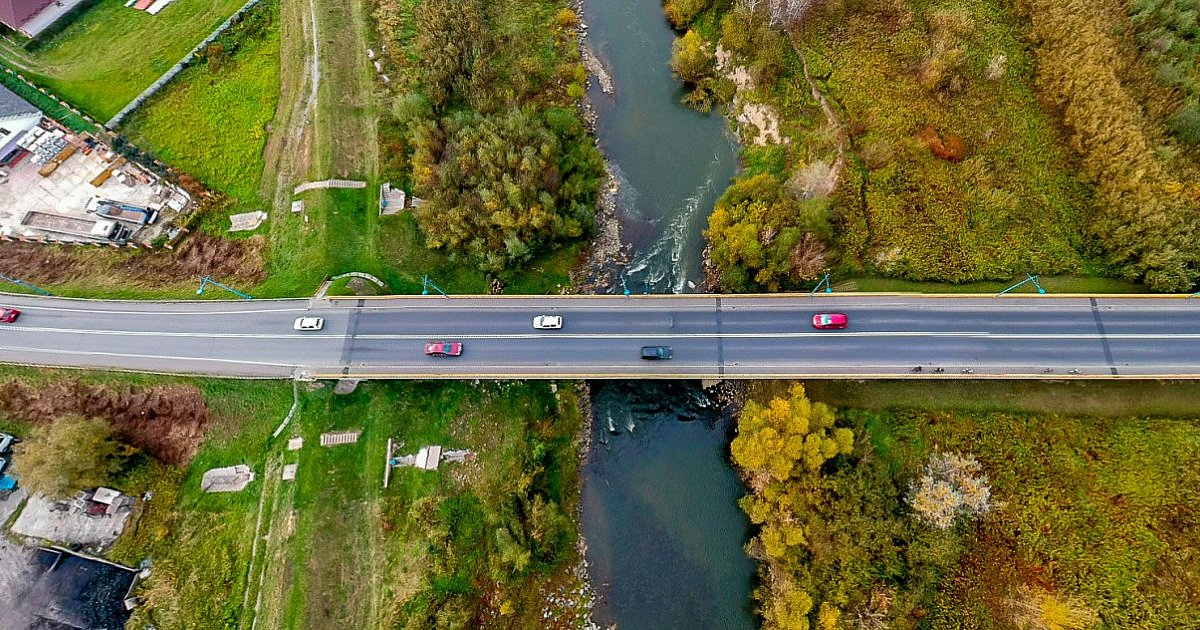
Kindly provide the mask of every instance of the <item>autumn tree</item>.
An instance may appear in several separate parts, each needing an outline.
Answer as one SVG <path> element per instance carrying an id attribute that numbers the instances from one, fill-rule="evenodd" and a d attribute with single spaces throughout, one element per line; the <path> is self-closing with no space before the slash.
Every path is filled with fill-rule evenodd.
<path id="1" fill-rule="evenodd" d="M 498 116 L 485 116 L 469 111 L 457 112 L 437 122 L 427 121 L 416 128 L 412 166 L 416 192 L 427 201 L 415 211 L 429 247 L 445 249 L 455 256 L 468 259 L 485 271 L 498 272 L 528 260 L 551 244 L 584 235 L 592 225 L 595 198 L 603 162 L 573 110 L 552 109 L 540 114 L 534 107 L 523 107 Z"/>
<path id="2" fill-rule="evenodd" d="M 908 495 L 908 502 L 917 516 L 925 523 L 938 529 L 945 530 L 953 526 L 960 518 L 979 517 L 991 510 L 991 492 L 987 476 L 982 473 L 982 466 L 973 456 L 950 452 L 934 452 L 925 466 L 923 475 L 911 484 Z"/>
<path id="3" fill-rule="evenodd" d="M 762 174 L 737 180 L 719 199 L 710 218 L 706 237 L 712 246 L 711 260 L 721 273 L 723 288 L 734 291 L 766 290 L 771 291 L 797 287 L 816 278 L 825 266 L 825 249 L 822 243 L 830 234 L 828 201 L 821 199 L 799 200 L 786 190 L 783 182 L 769 174 Z"/>
<path id="4" fill-rule="evenodd" d="M 1139 103 L 1121 84 L 1120 46 L 1107 19 L 1107 9 L 1083 0 L 1066 0 L 1059 2 L 1028 1 L 1021 4 L 1031 18 L 1032 33 L 1040 42 L 1038 84 L 1054 106 L 1060 108 L 1075 149 L 1083 156 L 1082 169 L 1095 180 L 1099 209 L 1089 228 L 1127 278 L 1144 281 L 1150 288 L 1161 291 L 1186 291 L 1200 278 L 1200 244 L 1194 236 L 1200 228 L 1200 202 L 1185 193 L 1186 187 L 1157 154 Z"/>
<path id="5" fill-rule="evenodd" d="M 414 66 L 425 92 L 434 105 L 443 106 L 456 91 L 460 93 L 484 57 L 487 38 L 486 18 L 480 0 L 424 0 L 415 8 L 415 22 L 418 26 L 413 42 L 415 54 L 422 62 Z"/>
<path id="6" fill-rule="evenodd" d="M 702 37 L 694 31 L 690 30 L 683 36 L 674 41 L 671 63 L 672 68 L 683 82 L 698 86 L 703 80 L 712 77 L 714 70 L 714 60 Z"/>
<path id="7" fill-rule="evenodd" d="M 63 497 L 78 489 L 103 485 L 120 469 L 126 457 L 131 454 L 131 448 L 116 441 L 109 423 L 101 419 L 78 416 L 68 416 L 38 428 L 28 440 L 17 447 L 20 467 L 21 483 L 30 490 L 57 498 Z"/>
<path id="8" fill-rule="evenodd" d="M 820 471 L 826 462 L 837 456 L 851 454 L 855 437 L 850 429 L 835 426 L 835 414 L 826 404 L 809 402 L 802 385 L 794 385 L 786 397 L 773 399 L 766 406 L 748 402 L 738 420 L 738 435 L 731 444 L 731 456 L 746 477 L 751 492 L 738 503 L 759 529 L 750 546 L 751 553 L 765 562 L 766 581 L 755 595 L 761 601 L 766 628 L 788 629 L 809 627 L 808 618 L 814 607 L 811 579 L 803 560 L 810 530 L 821 516 L 814 508 L 823 502 Z M 836 610 L 824 604 L 820 608 L 823 618 L 836 618 Z"/>
<path id="9" fill-rule="evenodd" d="M 676 29 L 681 30 L 685 28 L 702 12 L 712 4 L 712 0 L 665 0 L 664 5 L 664 12 L 669 20 Z"/>

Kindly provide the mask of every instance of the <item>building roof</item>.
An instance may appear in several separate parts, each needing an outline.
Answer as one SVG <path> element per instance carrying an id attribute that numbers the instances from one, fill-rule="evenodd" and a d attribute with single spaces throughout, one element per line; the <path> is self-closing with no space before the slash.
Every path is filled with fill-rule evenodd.
<path id="1" fill-rule="evenodd" d="M 17 30 L 44 8 L 54 2 L 54 0 L 0 0 L 0 21 L 12 28 Z"/>
<path id="2" fill-rule="evenodd" d="M 17 117 L 23 117 L 32 114 L 41 114 L 40 110 L 4 86 L 0 85 L 0 119 L 5 119 Z M 12 0 L 0 0 L 0 14 L 2 14 L 5 3 Z M 0 21 L 8 22 L 0 17 Z"/>

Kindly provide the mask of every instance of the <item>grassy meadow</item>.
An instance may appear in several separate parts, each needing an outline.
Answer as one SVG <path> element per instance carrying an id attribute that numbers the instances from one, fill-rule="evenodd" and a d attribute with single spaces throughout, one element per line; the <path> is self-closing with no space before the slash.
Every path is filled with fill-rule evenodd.
<path id="1" fill-rule="evenodd" d="M 186 69 L 168 86 L 126 119 L 120 130 L 129 140 L 182 172 L 195 177 L 207 187 L 228 196 L 236 206 L 247 209 L 261 209 L 263 203 L 258 193 L 264 167 L 263 150 L 268 134 L 267 126 L 274 114 L 278 98 L 280 51 L 277 5 L 266 3 L 254 11 L 216 42 L 226 51 Z"/>
<path id="2" fill-rule="evenodd" d="M 177 0 L 156 16 L 124 6 L 123 0 L 101 0 L 76 20 L 29 52 L 10 44 L 0 47 L 0 59 L 32 79 L 101 121 L 107 120 L 182 58 L 228 17 L 244 4 L 244 0 Z"/>
<path id="3" fill-rule="evenodd" d="M 1194 384 L 1057 383 L 902 383 L 856 384 L 813 382 L 806 384 L 810 400 L 832 403 L 838 410 L 838 424 L 855 432 L 853 452 L 830 461 L 810 475 L 800 475 L 783 485 L 804 524 L 801 537 L 773 555 L 772 590 L 759 590 L 760 604 L 779 618 L 780 610 L 791 610 L 817 627 L 840 627 L 838 620 L 892 628 L 1144 628 L 1189 627 L 1200 613 L 1191 589 L 1197 578 L 1194 558 L 1200 551 L 1200 514 L 1193 507 L 1200 496 L 1200 431 L 1195 422 L 1200 415 Z M 953 453 L 973 458 L 988 493 L 982 514 L 959 515 L 945 530 L 928 523 L 912 495 L 935 453 Z M 787 383 L 756 383 L 752 398 L 761 404 L 786 393 Z M 789 609 L 779 593 L 800 588 L 803 606 Z"/>

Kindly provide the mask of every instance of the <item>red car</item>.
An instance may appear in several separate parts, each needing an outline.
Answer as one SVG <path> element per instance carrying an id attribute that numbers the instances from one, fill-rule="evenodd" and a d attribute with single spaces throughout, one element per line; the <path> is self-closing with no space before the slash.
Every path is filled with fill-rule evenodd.
<path id="1" fill-rule="evenodd" d="M 425 346 L 425 354 L 429 356 L 442 357 L 447 356 L 454 357 L 462 354 L 463 346 L 462 342 L 428 342 Z"/>
<path id="2" fill-rule="evenodd" d="M 846 315 L 841 313 L 820 313 L 813 315 L 812 324 L 816 329 L 845 329 L 848 325 L 848 319 Z"/>
<path id="3" fill-rule="evenodd" d="M 0 309 L 0 323 L 11 323 L 16 321 L 20 314 L 19 309 L 8 308 Z"/>

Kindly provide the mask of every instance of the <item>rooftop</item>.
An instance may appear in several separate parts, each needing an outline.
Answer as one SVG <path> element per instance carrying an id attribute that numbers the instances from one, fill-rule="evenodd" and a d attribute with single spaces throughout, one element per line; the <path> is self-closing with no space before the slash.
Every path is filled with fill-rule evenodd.
<path id="1" fill-rule="evenodd" d="M 41 113 L 39 109 L 26 101 L 14 92 L 5 87 L 0 84 L 0 120 L 37 114 Z M 0 0 L 1 7 L 6 0 Z"/>

